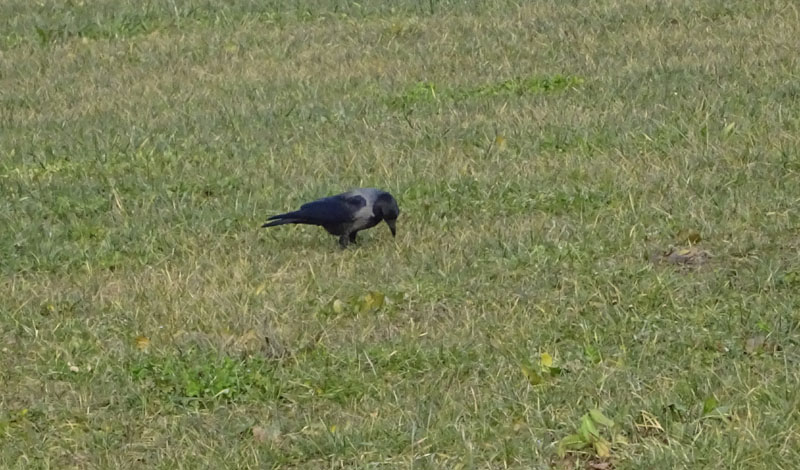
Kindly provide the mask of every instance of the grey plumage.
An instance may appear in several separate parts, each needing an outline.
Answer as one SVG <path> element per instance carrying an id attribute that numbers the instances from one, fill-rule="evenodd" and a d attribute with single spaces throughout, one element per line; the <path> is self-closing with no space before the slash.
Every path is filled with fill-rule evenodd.
<path id="1" fill-rule="evenodd" d="M 269 227 L 287 224 L 302 224 L 322 226 L 328 233 L 339 237 L 339 243 L 342 248 L 347 247 L 349 243 L 354 243 L 358 232 L 373 227 L 382 221 L 386 222 L 390 229 L 393 236 L 396 236 L 396 221 L 400 212 L 397 202 L 392 195 L 387 192 L 372 188 L 361 188 L 344 193 L 319 199 L 302 205 L 299 210 L 269 217 L 266 223 L 261 227 Z"/>

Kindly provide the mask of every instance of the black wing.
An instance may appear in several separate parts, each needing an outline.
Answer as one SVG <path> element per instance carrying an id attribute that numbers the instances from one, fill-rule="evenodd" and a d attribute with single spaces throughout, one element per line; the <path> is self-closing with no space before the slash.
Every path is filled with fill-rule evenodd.
<path id="1" fill-rule="evenodd" d="M 326 225 L 346 223 L 354 221 L 354 215 L 358 210 L 366 205 L 366 200 L 360 196 L 355 196 L 347 197 L 343 194 L 324 198 L 304 204 L 299 210 L 270 217 L 268 220 L 275 220 L 279 222 L 264 225 L 267 226 L 277 225 L 285 223 L 298 223 L 318 225 Z"/>
<path id="2" fill-rule="evenodd" d="M 353 221 L 355 212 L 366 205 L 366 201 L 362 196 L 346 197 L 341 195 L 324 198 L 304 204 L 297 213 L 308 220 L 321 225 L 343 223 Z"/>

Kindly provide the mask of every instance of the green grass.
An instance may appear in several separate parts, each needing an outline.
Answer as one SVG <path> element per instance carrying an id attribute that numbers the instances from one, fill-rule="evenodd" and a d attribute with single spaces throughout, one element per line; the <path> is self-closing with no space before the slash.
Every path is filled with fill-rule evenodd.
<path id="1" fill-rule="evenodd" d="M 0 468 L 603 468 L 793 468 L 800 457 L 800 214 L 800 81 L 798 8 L 791 2 L 602 0 L 590 2 L 324 1 L 135 1 L 33 2 L 14 0 L 0 4 L 0 409 Z M 294 208 L 304 201 L 357 186 L 378 186 L 394 192 L 403 210 L 394 241 L 384 226 L 364 234 L 358 247 L 342 251 L 324 230 L 306 227 L 258 228 L 268 215 Z M 658 262 L 658 254 L 699 242 L 712 256 L 706 265 L 687 267 Z M 608 458 L 591 446 L 559 453 L 559 441 L 581 434 L 610 443 Z M 615 423 L 588 436 L 585 415 L 595 408 Z"/>

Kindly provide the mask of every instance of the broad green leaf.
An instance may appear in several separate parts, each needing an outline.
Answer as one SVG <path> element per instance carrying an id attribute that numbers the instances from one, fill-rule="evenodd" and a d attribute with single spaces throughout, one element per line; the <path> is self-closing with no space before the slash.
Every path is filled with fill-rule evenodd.
<path id="1" fill-rule="evenodd" d="M 600 410 L 595 408 L 589 411 L 590 418 L 596 423 L 608 427 L 614 427 L 614 422 L 605 416 Z"/>
<path id="2" fill-rule="evenodd" d="M 571 434 L 561 439 L 558 444 L 557 451 L 558 455 L 563 458 L 568 450 L 578 450 L 585 447 L 590 444 L 577 434 Z"/>
<path id="3" fill-rule="evenodd" d="M 581 424 L 579 430 L 579 434 L 583 437 L 586 442 L 592 442 L 598 438 L 599 438 L 599 432 L 596 427 L 593 421 L 589 415 L 586 414 L 581 417 Z"/>
<path id="4" fill-rule="evenodd" d="M 707 415 L 713 411 L 718 407 L 719 403 L 716 398 L 712 395 L 705 400 L 703 404 L 703 415 Z"/>
<path id="5" fill-rule="evenodd" d="M 185 386 L 185 392 L 187 397 L 200 397 L 201 388 L 200 384 L 193 380 L 188 380 Z"/>

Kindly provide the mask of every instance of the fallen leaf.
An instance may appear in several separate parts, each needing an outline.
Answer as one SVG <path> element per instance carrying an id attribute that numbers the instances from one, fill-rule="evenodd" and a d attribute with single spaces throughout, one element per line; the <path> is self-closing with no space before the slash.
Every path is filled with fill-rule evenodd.
<path id="1" fill-rule="evenodd" d="M 269 283 L 265 282 L 261 284 L 260 284 L 255 291 L 255 295 L 258 296 L 263 292 L 268 285 L 268 284 Z"/>
<path id="2" fill-rule="evenodd" d="M 655 262 L 686 266 L 699 266 L 708 262 L 712 256 L 708 251 L 692 246 L 694 247 L 679 249 L 672 247 L 667 251 L 661 254 L 653 256 L 652 259 Z"/>
<path id="3" fill-rule="evenodd" d="M 607 441 L 602 439 L 598 439 L 593 443 L 595 450 L 598 457 L 605 458 L 610 457 L 610 447 Z"/>
<path id="4" fill-rule="evenodd" d="M 553 362 L 553 358 L 552 357 L 549 353 L 545 352 L 540 354 L 540 362 L 543 367 L 547 367 L 548 368 L 552 367 Z"/>
<path id="5" fill-rule="evenodd" d="M 591 470 L 610 470 L 612 467 L 610 462 L 606 461 L 592 461 L 588 463 L 588 468 Z"/>
<path id="6" fill-rule="evenodd" d="M 380 292 L 371 292 L 363 297 L 361 307 L 361 311 L 363 312 L 374 309 L 378 309 L 382 307 L 385 301 L 385 295 Z"/>
<path id="7" fill-rule="evenodd" d="M 150 340 L 146 336 L 140 335 L 135 338 L 134 343 L 135 347 L 140 350 L 145 350 L 149 347 L 150 343 Z"/>
<path id="8" fill-rule="evenodd" d="M 525 365 L 521 365 L 520 367 L 523 374 L 527 379 L 531 385 L 536 386 L 542 384 L 543 380 L 541 376 L 535 371 Z"/>
<path id="9" fill-rule="evenodd" d="M 252 432 L 254 440 L 258 442 L 265 442 L 267 439 L 267 433 L 266 429 L 260 426 L 255 426 L 252 428 Z"/>

